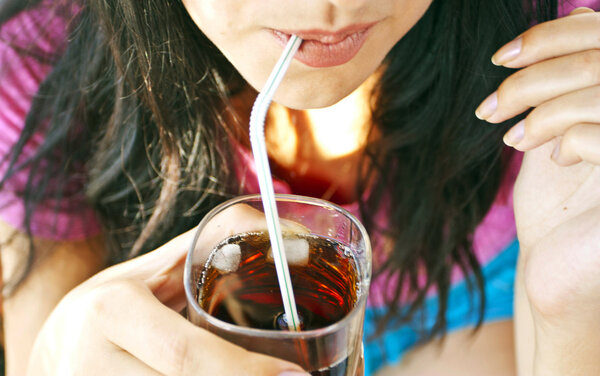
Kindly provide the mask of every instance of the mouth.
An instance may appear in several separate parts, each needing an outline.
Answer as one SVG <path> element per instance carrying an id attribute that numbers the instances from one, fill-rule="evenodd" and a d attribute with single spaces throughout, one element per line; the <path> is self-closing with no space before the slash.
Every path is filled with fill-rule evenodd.
<path id="1" fill-rule="evenodd" d="M 351 60 L 359 51 L 367 38 L 369 30 L 377 23 L 375 22 L 367 24 L 358 24 L 347 27 L 334 32 L 316 29 L 306 30 L 279 30 L 271 29 L 272 33 L 280 44 L 284 47 L 293 33 L 304 40 L 294 58 L 311 67 L 319 68 L 330 67 L 344 64 Z"/>

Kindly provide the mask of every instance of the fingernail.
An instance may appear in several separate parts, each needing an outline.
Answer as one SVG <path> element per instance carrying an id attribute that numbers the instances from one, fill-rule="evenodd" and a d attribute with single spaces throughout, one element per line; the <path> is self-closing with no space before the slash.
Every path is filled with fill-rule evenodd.
<path id="1" fill-rule="evenodd" d="M 478 118 L 482 120 L 485 120 L 492 116 L 496 111 L 498 102 L 497 93 L 498 92 L 494 92 L 485 99 L 480 105 L 477 109 L 475 113 Z"/>
<path id="2" fill-rule="evenodd" d="M 501 48 L 493 55 L 492 59 L 492 63 L 498 66 L 504 65 L 515 59 L 521 52 L 522 46 L 522 38 L 520 37 L 505 45 Z"/>
<path id="3" fill-rule="evenodd" d="M 509 146 L 513 147 L 519 143 L 524 138 L 525 124 L 525 120 L 521 120 L 506 133 L 503 138 L 504 143 Z"/>

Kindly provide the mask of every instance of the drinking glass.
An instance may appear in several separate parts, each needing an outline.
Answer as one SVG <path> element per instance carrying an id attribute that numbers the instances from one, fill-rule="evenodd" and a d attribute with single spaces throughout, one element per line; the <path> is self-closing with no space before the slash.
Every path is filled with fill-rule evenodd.
<path id="1" fill-rule="evenodd" d="M 199 225 L 185 264 L 184 281 L 187 300 L 187 315 L 191 322 L 233 343 L 252 351 L 269 355 L 297 363 L 313 375 L 362 375 L 362 338 L 364 314 L 371 275 L 371 248 L 368 236 L 362 224 L 351 214 L 342 208 L 324 200 L 294 195 L 276 195 L 276 199 L 296 302 L 303 327 L 300 331 L 286 330 L 286 322 L 273 265 L 268 264 L 272 260 L 260 194 L 234 198 L 216 207 L 203 218 Z M 266 268 L 270 268 L 269 281 L 265 283 Z"/>

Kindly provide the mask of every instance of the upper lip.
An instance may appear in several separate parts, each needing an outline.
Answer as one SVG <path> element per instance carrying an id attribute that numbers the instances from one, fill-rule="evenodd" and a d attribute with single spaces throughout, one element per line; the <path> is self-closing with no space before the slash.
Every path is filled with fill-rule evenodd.
<path id="1" fill-rule="evenodd" d="M 331 44 L 340 42 L 350 35 L 367 30 L 377 22 L 371 22 L 367 23 L 363 23 L 350 25 L 334 31 L 319 29 L 296 30 L 284 29 L 279 29 L 275 31 L 290 35 L 293 34 L 304 40 L 315 40 L 322 43 Z"/>

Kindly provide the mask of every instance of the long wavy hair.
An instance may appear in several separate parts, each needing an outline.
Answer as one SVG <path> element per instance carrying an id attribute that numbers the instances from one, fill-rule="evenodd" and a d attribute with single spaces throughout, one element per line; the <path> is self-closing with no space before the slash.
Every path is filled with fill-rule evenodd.
<path id="1" fill-rule="evenodd" d="M 9 158 L 9 167 L 2 183 L 25 167 L 30 169 L 29 183 L 22 193 L 27 209 L 25 228 L 30 229 L 31 213 L 47 198 L 63 201 L 83 192 L 101 220 L 113 263 L 147 252 L 196 224 L 205 212 L 224 199 L 238 193 L 231 167 L 233 158 L 228 141 L 240 135 L 240 125 L 231 122 L 229 98 L 248 87 L 239 74 L 193 23 L 180 0 L 88 0 L 79 4 L 65 52 L 52 58 L 53 69 L 41 85 L 20 138 Z M 373 93 L 373 124 L 381 136 L 368 145 L 363 160 L 370 165 L 357 188 L 364 223 L 373 236 L 392 239 L 393 249 L 375 272 L 387 276 L 390 285 L 387 299 L 389 309 L 380 323 L 379 333 L 389 325 L 408 322 L 424 303 L 428 291 L 435 288 L 440 303 L 435 324 L 425 336 L 444 334 L 451 271 L 458 266 L 480 298 L 479 313 L 481 321 L 485 302 L 482 271 L 472 247 L 473 232 L 488 211 L 497 194 L 507 159 L 500 140 L 505 127 L 487 125 L 473 117 L 477 104 L 510 73 L 488 62 L 494 51 L 535 22 L 556 18 L 557 0 L 536 0 L 530 4 L 521 0 L 434 0 L 426 14 L 386 57 L 383 75 Z M 41 1 L 5 0 L 0 9 L 0 23 Z M 33 157 L 23 162 L 17 158 L 34 133 L 43 132 L 44 142 Z M 371 220 L 380 209 L 388 212 L 388 223 L 384 227 Z M 30 248 L 28 266 L 37 250 Z"/>

